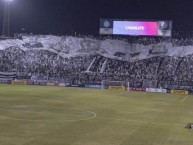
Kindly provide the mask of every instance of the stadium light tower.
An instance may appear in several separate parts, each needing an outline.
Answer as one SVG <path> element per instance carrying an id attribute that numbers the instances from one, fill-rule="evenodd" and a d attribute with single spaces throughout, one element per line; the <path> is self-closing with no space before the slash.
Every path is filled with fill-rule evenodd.
<path id="1" fill-rule="evenodd" d="M 3 23 L 3 31 L 2 35 L 6 37 L 9 37 L 10 35 L 10 2 L 14 1 L 12 0 L 3 0 L 4 2 L 4 16 L 3 20 L 4 18 Z"/>

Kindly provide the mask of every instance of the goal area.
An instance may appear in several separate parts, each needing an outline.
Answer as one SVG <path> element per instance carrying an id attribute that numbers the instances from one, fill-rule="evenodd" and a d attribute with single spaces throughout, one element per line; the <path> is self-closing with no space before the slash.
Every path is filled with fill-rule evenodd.
<path id="1" fill-rule="evenodd" d="M 117 90 L 122 90 L 123 91 L 128 90 L 129 92 L 129 82 L 125 81 L 116 81 L 102 80 L 101 85 L 101 89 Z"/>

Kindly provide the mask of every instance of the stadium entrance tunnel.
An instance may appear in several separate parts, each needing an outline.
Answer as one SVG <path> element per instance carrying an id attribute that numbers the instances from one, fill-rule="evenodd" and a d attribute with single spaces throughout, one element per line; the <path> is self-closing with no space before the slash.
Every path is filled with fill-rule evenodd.
<path id="1" fill-rule="evenodd" d="M 87 110 L 74 108 L 62 107 L 51 107 L 33 106 L 17 106 L 15 107 L 0 107 L 0 117 L 1 121 L 3 119 L 23 121 L 27 121 L 46 122 L 60 122 L 75 121 L 79 121 L 88 120 L 92 119 L 96 117 L 96 115 L 94 112 Z"/>

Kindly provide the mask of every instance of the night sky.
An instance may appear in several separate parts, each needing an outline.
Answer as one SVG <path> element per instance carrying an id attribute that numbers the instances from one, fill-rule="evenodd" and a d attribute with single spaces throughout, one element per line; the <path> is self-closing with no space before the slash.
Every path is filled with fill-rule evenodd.
<path id="1" fill-rule="evenodd" d="M 35 34 L 73 34 L 75 31 L 77 34 L 90 35 L 97 35 L 99 31 L 99 18 L 107 18 L 130 19 L 165 20 L 173 20 L 174 30 L 175 32 L 187 34 L 193 31 L 193 0 L 14 0 L 11 5 L 11 33 L 21 32 L 21 28 L 25 28 L 28 32 L 32 32 Z M 3 14 L 3 0 L 0 0 L 0 32 L 2 32 Z"/>

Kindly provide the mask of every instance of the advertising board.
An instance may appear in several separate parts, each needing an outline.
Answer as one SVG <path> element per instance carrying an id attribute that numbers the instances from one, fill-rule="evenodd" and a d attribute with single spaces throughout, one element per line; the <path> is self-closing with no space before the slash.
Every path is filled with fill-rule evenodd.
<path id="1" fill-rule="evenodd" d="M 171 93 L 174 94 L 179 94 L 188 95 L 189 93 L 189 91 L 183 90 L 171 90 Z"/>
<path id="2" fill-rule="evenodd" d="M 14 85 L 27 85 L 27 81 L 19 80 L 14 80 L 14 82 L 13 80 L 11 84 Z"/>
<path id="3" fill-rule="evenodd" d="M 45 85 L 50 86 L 56 86 L 55 83 L 47 82 L 47 84 Z"/>
<path id="4" fill-rule="evenodd" d="M 129 88 L 130 91 L 146 91 L 146 89 L 144 88 Z"/>
<path id="5" fill-rule="evenodd" d="M 127 89 L 123 86 L 109 86 L 109 88 L 107 89 L 112 90 L 123 90 Z"/>
<path id="6" fill-rule="evenodd" d="M 9 84 L 11 84 L 12 80 L 6 79 L 0 79 L 0 83 Z"/>
<path id="7" fill-rule="evenodd" d="M 59 86 L 62 87 L 66 87 L 66 84 L 64 83 L 59 83 Z"/>
<path id="8" fill-rule="evenodd" d="M 101 89 L 101 85 L 88 84 L 85 84 L 85 88 L 90 88 Z"/>
<path id="9" fill-rule="evenodd" d="M 161 93 L 167 93 L 167 90 L 165 89 L 151 88 L 146 88 L 146 92 L 150 92 Z"/>

